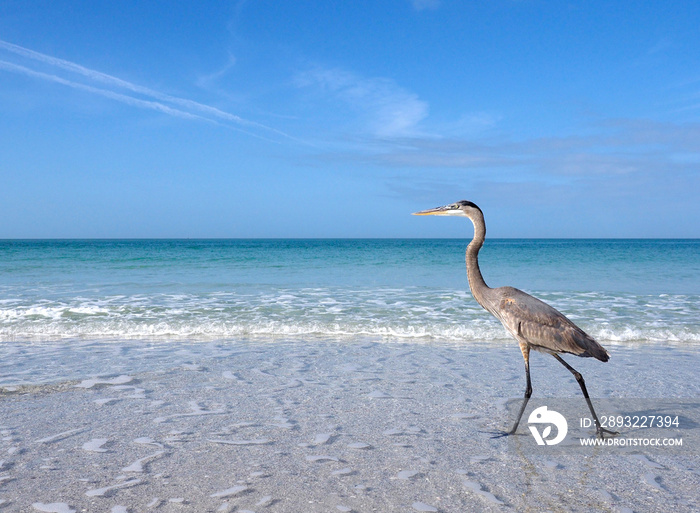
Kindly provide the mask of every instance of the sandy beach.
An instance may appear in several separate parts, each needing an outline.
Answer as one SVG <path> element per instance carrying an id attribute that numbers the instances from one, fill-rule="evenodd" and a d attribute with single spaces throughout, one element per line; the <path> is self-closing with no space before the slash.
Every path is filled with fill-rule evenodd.
<path id="1" fill-rule="evenodd" d="M 512 420 L 504 405 L 507 399 L 521 397 L 523 387 L 522 360 L 516 344 L 430 345 L 366 341 L 232 342 L 212 354 L 185 355 L 178 366 L 144 372 L 95 376 L 91 379 L 32 386 L 2 387 L 0 422 L 0 511 L 88 512 L 252 512 L 571 511 L 697 511 L 700 506 L 700 459 L 695 446 L 673 452 L 651 448 L 625 452 L 600 447 L 583 455 L 560 452 L 547 455 L 528 453 L 506 438 L 491 438 L 491 432 L 509 427 Z M 614 346 L 610 363 L 568 358 L 587 379 L 592 397 L 698 397 L 697 369 L 700 352 L 695 348 Z M 572 376 L 549 356 L 536 354 L 531 362 L 535 396 L 583 400 Z M 523 424 L 517 439 L 529 437 Z"/>

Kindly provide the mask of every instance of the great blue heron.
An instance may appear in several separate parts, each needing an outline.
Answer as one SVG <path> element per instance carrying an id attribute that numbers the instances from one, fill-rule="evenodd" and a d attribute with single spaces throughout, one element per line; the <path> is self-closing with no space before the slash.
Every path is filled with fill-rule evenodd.
<path id="1" fill-rule="evenodd" d="M 474 226 L 474 236 L 466 251 L 466 261 L 468 281 L 472 293 L 477 302 L 499 320 L 505 328 L 518 342 L 524 359 L 526 376 L 526 388 L 523 402 L 513 428 L 500 435 L 510 435 L 515 433 L 527 404 L 532 394 L 529 364 L 529 357 L 531 349 L 551 354 L 555 358 L 573 374 L 581 389 L 595 422 L 597 435 L 602 437 L 604 433 L 617 434 L 602 427 L 591 402 L 582 375 L 560 357 L 558 353 L 568 353 L 583 357 L 593 357 L 604 362 L 608 361 L 609 355 L 602 346 L 561 313 L 542 301 L 518 289 L 511 287 L 490 288 L 483 279 L 478 262 L 478 253 L 484 243 L 486 231 L 484 217 L 480 207 L 469 201 L 460 201 L 453 204 L 413 213 L 417 215 L 460 216 L 469 218 Z"/>

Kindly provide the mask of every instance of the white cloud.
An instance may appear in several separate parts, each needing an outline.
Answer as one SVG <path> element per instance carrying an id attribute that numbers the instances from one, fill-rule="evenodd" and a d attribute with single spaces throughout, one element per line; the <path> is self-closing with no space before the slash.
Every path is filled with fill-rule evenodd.
<path id="1" fill-rule="evenodd" d="M 418 134 L 418 124 L 427 117 L 429 108 L 427 103 L 419 99 L 418 95 L 402 88 L 391 79 L 383 78 L 366 78 L 341 69 L 325 69 L 318 68 L 300 74 L 297 78 L 297 85 L 301 87 L 315 87 L 353 107 L 366 122 L 368 131 L 377 137 L 386 138 L 404 137 Z"/>
<path id="2" fill-rule="evenodd" d="M 415 10 L 420 11 L 428 9 L 432 10 L 437 9 L 440 5 L 440 0 L 410 0 Z"/>

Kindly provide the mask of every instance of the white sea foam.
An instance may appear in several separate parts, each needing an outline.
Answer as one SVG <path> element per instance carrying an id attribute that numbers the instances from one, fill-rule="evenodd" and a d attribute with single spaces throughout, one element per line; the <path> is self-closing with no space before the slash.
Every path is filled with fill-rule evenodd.
<path id="1" fill-rule="evenodd" d="M 107 339 L 200 339 L 209 340 L 258 336 L 302 337 L 309 336 L 341 337 L 374 336 L 396 339 L 473 341 L 505 340 L 509 337 L 500 324 L 487 313 L 464 291 L 409 289 L 364 289 L 314 288 L 243 294 L 238 293 L 117 296 L 56 302 L 43 299 L 36 303 L 12 301 L 0 305 L 0 336 L 6 340 L 50 340 L 72 338 Z M 640 296 L 593 293 L 545 293 L 536 295 L 566 314 L 592 335 L 603 342 L 652 341 L 666 340 L 695 343 L 700 341 L 700 297 L 689 295 Z"/>

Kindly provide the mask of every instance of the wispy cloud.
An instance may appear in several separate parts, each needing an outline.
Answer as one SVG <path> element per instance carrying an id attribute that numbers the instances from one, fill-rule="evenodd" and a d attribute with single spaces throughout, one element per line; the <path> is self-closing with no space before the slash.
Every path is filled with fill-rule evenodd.
<path id="1" fill-rule="evenodd" d="M 412 4 L 415 10 L 420 11 L 428 9 L 437 9 L 440 5 L 440 0 L 411 0 L 411 4 Z"/>
<path id="2" fill-rule="evenodd" d="M 602 121 L 585 127 L 586 135 L 552 136 L 514 139 L 502 133 L 483 137 L 407 137 L 381 141 L 382 144 L 368 145 L 354 152 L 346 152 L 335 155 L 337 159 L 371 163 L 403 170 L 422 169 L 434 176 L 454 176 L 451 171 L 489 177 L 494 180 L 508 182 L 516 176 L 520 179 L 534 179 L 557 183 L 571 183 L 577 180 L 604 182 L 608 180 L 645 180 L 649 182 L 667 177 L 696 183 L 700 164 L 700 123 L 675 123 L 628 119 Z M 325 155 L 324 159 L 332 159 L 334 155 Z"/>
<path id="3" fill-rule="evenodd" d="M 388 78 L 366 78 L 342 69 L 325 69 L 318 67 L 299 74 L 295 80 L 299 87 L 313 87 L 340 100 L 358 111 L 367 124 L 368 131 L 375 136 L 382 138 L 391 138 L 415 135 L 419 133 L 418 124 L 428 116 L 429 107 L 427 103 L 419 99 L 418 95 L 406 90 Z"/>
<path id="4" fill-rule="evenodd" d="M 0 66 L 4 70 L 60 84 L 112 99 L 132 106 L 154 110 L 180 118 L 207 120 L 217 122 L 225 122 L 236 125 L 238 129 L 257 137 L 273 134 L 287 138 L 295 138 L 275 128 L 243 118 L 215 107 L 191 100 L 174 96 L 115 77 L 80 65 L 76 63 L 41 53 L 1 40 L 0 49 L 32 61 L 39 62 L 47 66 L 54 74 L 33 70 L 25 66 L 4 61 Z M 78 82 L 73 79 L 66 79 L 54 73 L 58 70 L 63 70 L 87 79 L 87 83 Z M 101 87 L 96 87 L 98 83 Z"/>
<path id="5" fill-rule="evenodd" d="M 224 76 L 235 66 L 237 59 L 233 54 L 229 54 L 228 59 L 224 66 L 218 70 L 212 73 L 205 75 L 199 77 L 196 82 L 199 87 L 208 88 L 214 82 L 215 82 Z"/>

